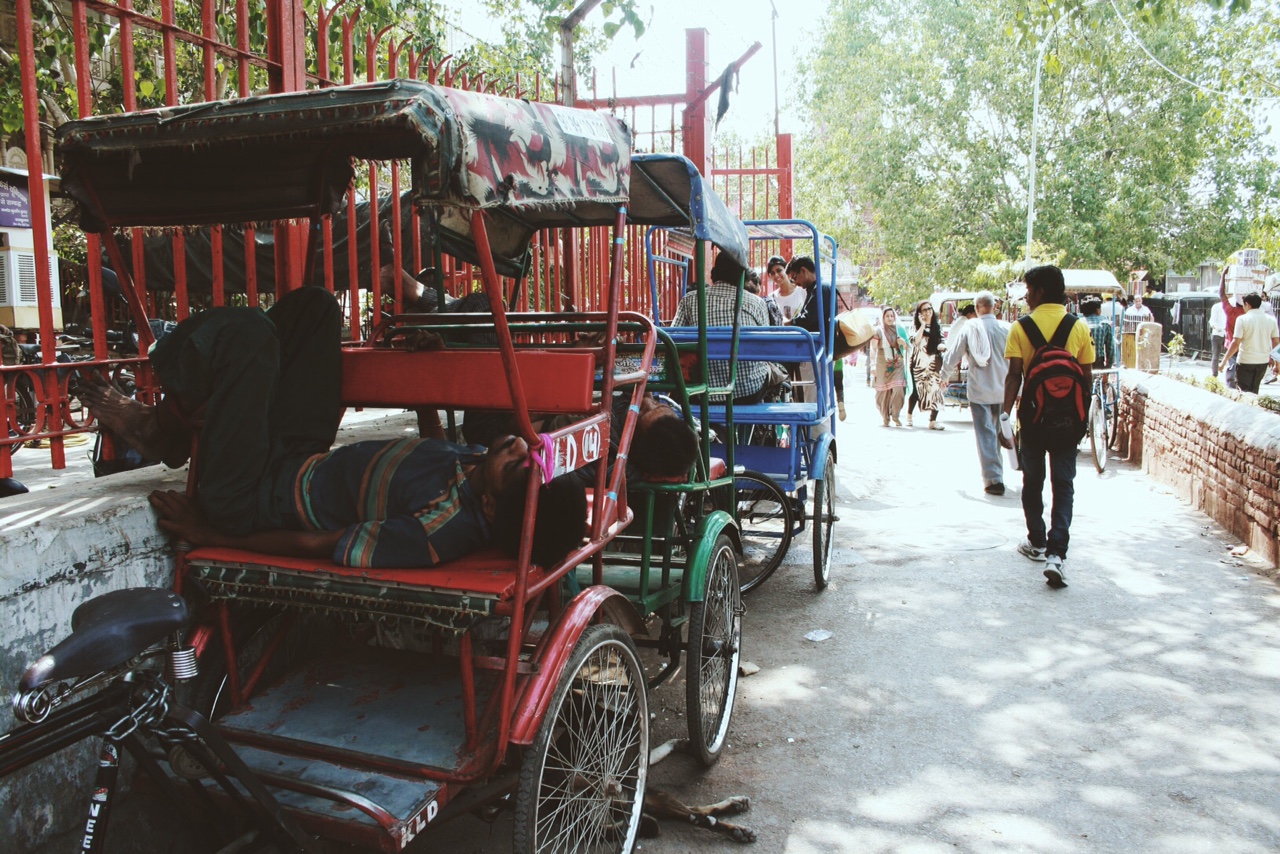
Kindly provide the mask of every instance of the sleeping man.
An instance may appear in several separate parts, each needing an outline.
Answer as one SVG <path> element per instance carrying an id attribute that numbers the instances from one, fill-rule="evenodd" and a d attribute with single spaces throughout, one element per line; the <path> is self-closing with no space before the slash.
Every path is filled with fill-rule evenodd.
<path id="1" fill-rule="evenodd" d="M 362 442 L 331 450 L 341 416 L 340 311 L 331 293 L 310 286 L 288 293 L 267 312 L 249 308 L 217 307 L 188 318 L 154 347 L 149 360 L 166 394 L 159 406 L 149 406 L 122 395 L 95 373 L 83 397 L 99 423 L 150 457 L 175 467 L 185 463 L 191 448 L 191 422 L 200 419 L 198 499 L 193 500 L 180 493 L 156 491 L 150 497 L 164 530 L 197 546 L 239 548 L 269 554 L 317 558 L 360 567 L 428 567 L 452 560 L 494 542 L 513 554 L 519 545 L 530 458 L 526 442 L 514 435 L 496 438 L 489 450 L 429 438 Z M 563 477 L 543 487 L 534 541 L 534 562 L 553 565 L 581 542 L 585 526 L 585 498 L 581 483 Z"/>

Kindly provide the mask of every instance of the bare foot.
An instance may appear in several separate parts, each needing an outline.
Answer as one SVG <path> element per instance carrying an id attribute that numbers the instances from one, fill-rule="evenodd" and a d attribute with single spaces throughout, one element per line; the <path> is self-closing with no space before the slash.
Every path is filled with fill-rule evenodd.
<path id="1" fill-rule="evenodd" d="M 182 428 L 167 424 L 173 419 L 162 419 L 158 407 L 145 404 L 123 394 L 103 376 L 95 371 L 81 371 L 82 387 L 79 397 L 99 423 L 131 445 L 147 459 L 158 459 L 175 468 L 184 464 L 189 456 L 190 434 Z"/>

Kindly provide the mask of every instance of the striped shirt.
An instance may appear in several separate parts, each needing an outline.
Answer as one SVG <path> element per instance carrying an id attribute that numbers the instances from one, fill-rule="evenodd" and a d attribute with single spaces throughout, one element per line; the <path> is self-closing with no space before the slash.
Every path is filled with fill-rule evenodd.
<path id="1" fill-rule="evenodd" d="M 467 482 L 462 466 L 478 462 L 485 450 L 477 446 L 463 446 L 441 440 L 408 438 L 390 441 L 369 441 L 343 446 L 306 460 L 297 476 L 294 491 L 297 515 L 306 530 L 343 531 L 333 554 L 333 562 L 356 567 L 428 567 L 466 555 L 485 545 L 489 537 L 489 524 Z"/>

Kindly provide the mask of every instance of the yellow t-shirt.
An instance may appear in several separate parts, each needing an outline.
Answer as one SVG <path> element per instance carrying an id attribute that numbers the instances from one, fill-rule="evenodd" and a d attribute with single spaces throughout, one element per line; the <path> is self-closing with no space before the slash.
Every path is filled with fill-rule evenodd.
<path id="1" fill-rule="evenodd" d="M 1081 365 L 1092 365 L 1096 358 L 1091 334 L 1087 323 L 1079 318 L 1070 331 L 1065 349 L 1073 355 Z M 1058 304 L 1042 304 L 1033 311 L 1031 316 L 1047 342 L 1051 339 L 1066 314 L 1066 306 Z M 1023 360 L 1024 369 L 1034 354 L 1035 350 L 1020 323 L 1014 323 L 1010 329 L 1005 352 L 1006 358 L 1018 358 Z"/>

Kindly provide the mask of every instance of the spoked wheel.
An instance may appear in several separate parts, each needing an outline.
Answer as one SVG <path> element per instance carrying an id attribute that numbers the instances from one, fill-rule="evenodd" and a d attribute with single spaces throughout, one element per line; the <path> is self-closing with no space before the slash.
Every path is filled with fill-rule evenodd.
<path id="1" fill-rule="evenodd" d="M 1092 397 L 1088 417 L 1088 432 L 1092 455 L 1095 467 L 1099 473 L 1104 472 L 1108 461 L 1109 438 L 1108 433 L 1109 424 L 1105 405 L 1101 393 L 1095 393 Z"/>
<path id="2" fill-rule="evenodd" d="M 749 470 L 735 476 L 736 509 L 734 514 L 740 528 L 743 548 L 742 559 L 738 566 L 741 593 L 746 593 L 763 583 L 779 566 L 787 553 L 793 534 L 793 518 L 790 499 L 775 482 L 765 474 Z"/>
<path id="3" fill-rule="evenodd" d="M 726 534 L 721 534 L 717 539 L 708 564 L 704 601 L 693 604 L 690 614 L 686 666 L 686 713 L 691 750 L 706 767 L 712 766 L 718 759 L 726 739 L 734 705 L 741 649 L 741 620 L 742 612 L 734 545 Z"/>
<path id="4" fill-rule="evenodd" d="M 603 624 L 587 628 L 574 649 L 533 743 L 525 753 L 517 789 L 513 850 L 519 854 L 572 854 L 598 852 L 631 853 L 637 839 L 648 767 L 649 723 L 645 677 L 632 639 L 618 626 Z"/>
<path id="5" fill-rule="evenodd" d="M 30 376 L 20 373 L 15 379 L 12 389 L 14 400 L 14 416 L 18 426 L 17 430 L 10 430 L 9 437 L 14 438 L 20 435 L 24 436 L 34 432 L 40 432 L 36 422 L 38 407 L 34 384 Z M 11 455 L 25 446 L 26 442 L 16 442 L 7 446 Z"/>
<path id="6" fill-rule="evenodd" d="M 1119 396 L 1118 379 L 1114 382 L 1108 382 L 1104 391 L 1104 402 L 1107 415 L 1109 446 L 1110 450 L 1118 450 L 1119 422 Z"/>
<path id="7" fill-rule="evenodd" d="M 824 467 L 822 479 L 814 482 L 812 529 L 813 557 L 814 573 L 816 587 L 820 591 L 825 589 L 829 581 L 833 529 L 836 518 L 834 501 L 835 483 L 835 466 L 834 459 L 829 453 Z"/>

